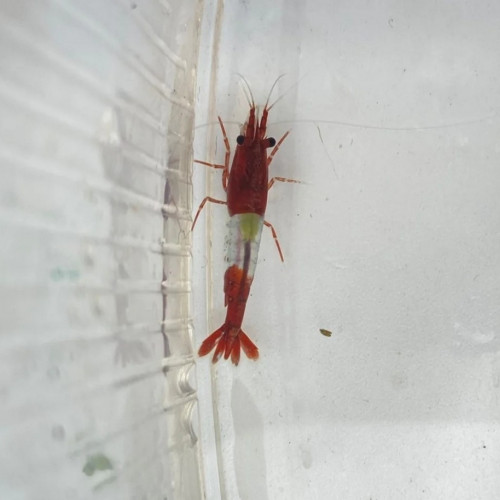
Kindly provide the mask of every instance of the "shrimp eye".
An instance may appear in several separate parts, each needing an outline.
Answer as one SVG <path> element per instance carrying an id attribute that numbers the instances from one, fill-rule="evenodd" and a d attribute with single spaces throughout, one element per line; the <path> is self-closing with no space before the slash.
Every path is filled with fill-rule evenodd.
<path id="1" fill-rule="evenodd" d="M 239 145 L 243 145 L 245 137 L 243 135 L 239 135 L 236 140 L 237 144 Z"/>
<path id="2" fill-rule="evenodd" d="M 268 138 L 268 142 L 269 146 L 267 147 L 274 147 L 276 143 L 276 141 L 273 137 L 269 137 L 271 138 Z"/>

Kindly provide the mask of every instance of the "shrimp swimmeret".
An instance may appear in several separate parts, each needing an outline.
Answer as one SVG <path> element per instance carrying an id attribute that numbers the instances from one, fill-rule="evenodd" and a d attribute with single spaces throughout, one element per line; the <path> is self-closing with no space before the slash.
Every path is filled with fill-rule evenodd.
<path id="1" fill-rule="evenodd" d="M 231 168 L 229 168 L 230 149 L 229 142 L 222 120 L 218 118 L 224 139 L 226 151 L 224 166 L 195 160 L 198 163 L 215 168 L 222 169 L 222 185 L 227 194 L 227 201 L 206 197 L 201 203 L 193 223 L 194 226 L 201 211 L 207 202 L 227 205 L 229 216 L 227 240 L 228 244 L 226 259 L 228 263 L 224 279 L 225 305 L 227 309 L 225 323 L 203 341 L 198 351 L 199 357 L 208 354 L 215 346 L 215 351 L 212 360 L 215 364 L 223 354 L 226 360 L 231 356 L 232 363 L 238 365 L 240 357 L 240 345 L 249 359 L 257 359 L 259 355 L 258 348 L 243 331 L 241 327 L 249 294 L 255 271 L 263 225 L 270 228 L 282 261 L 283 256 L 274 227 L 264 219 L 267 203 L 268 191 L 276 181 L 285 182 L 301 182 L 281 177 L 274 177 L 269 180 L 269 166 L 274 156 L 290 132 L 285 133 L 277 143 L 274 138 L 266 136 L 268 114 L 274 104 L 268 106 L 269 96 L 264 107 L 260 121 L 253 98 L 249 101 L 250 109 L 247 121 L 236 140 L 237 144 Z M 273 148 L 268 157 L 267 153 L 268 148 Z"/>

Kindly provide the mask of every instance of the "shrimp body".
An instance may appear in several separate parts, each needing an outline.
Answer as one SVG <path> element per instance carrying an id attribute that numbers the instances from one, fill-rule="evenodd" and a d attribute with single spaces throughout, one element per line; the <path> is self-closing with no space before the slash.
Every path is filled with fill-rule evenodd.
<path id="1" fill-rule="evenodd" d="M 217 362 L 221 356 L 232 361 L 236 366 L 239 362 L 241 347 L 249 359 L 257 359 L 259 355 L 258 348 L 243 331 L 241 327 L 256 267 L 263 225 L 270 227 L 282 260 L 282 255 L 274 228 L 264 218 L 267 205 L 268 191 L 275 180 L 289 182 L 299 182 L 278 177 L 269 180 L 269 165 L 273 157 L 288 134 L 288 131 L 277 144 L 273 138 L 266 138 L 267 119 L 270 107 L 265 106 L 259 122 L 255 106 L 252 101 L 247 121 L 237 139 L 237 144 L 231 168 L 229 170 L 229 144 L 222 121 L 219 119 L 226 146 L 226 160 L 224 165 L 215 165 L 199 161 L 197 162 L 210 166 L 223 169 L 223 186 L 227 194 L 227 201 L 219 200 L 208 197 L 203 200 L 193 223 L 194 225 L 201 210 L 207 201 L 227 205 L 230 218 L 227 225 L 228 229 L 226 237 L 226 259 L 228 266 L 225 272 L 224 281 L 225 304 L 227 308 L 225 321 L 219 328 L 204 340 L 197 353 L 202 357 L 215 349 L 212 361 Z M 270 148 L 274 148 L 268 157 L 267 150 Z"/>

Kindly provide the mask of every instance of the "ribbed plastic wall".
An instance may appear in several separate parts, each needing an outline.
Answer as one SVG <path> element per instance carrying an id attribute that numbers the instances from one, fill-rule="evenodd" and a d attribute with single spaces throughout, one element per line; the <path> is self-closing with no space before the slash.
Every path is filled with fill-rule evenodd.
<path id="1" fill-rule="evenodd" d="M 202 494 L 198 441 L 192 426 L 196 395 L 190 375 L 194 365 L 189 304 L 192 133 L 194 120 L 195 75 L 201 2 L 197 0 L 84 0 L 4 0 L 0 5 L 0 309 L 0 497 L 7 500 L 76 499 L 200 499 Z"/>

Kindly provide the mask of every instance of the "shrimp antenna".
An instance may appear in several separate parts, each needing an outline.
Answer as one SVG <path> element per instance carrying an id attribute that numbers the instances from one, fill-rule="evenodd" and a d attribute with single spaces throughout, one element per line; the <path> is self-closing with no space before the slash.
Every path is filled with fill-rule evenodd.
<path id="1" fill-rule="evenodd" d="M 284 97 L 293 89 L 305 78 L 306 74 L 300 78 L 291 86 L 280 96 L 267 108 L 269 110 L 276 104 Z M 274 85 L 273 84 L 273 89 L 279 79 L 285 75 L 281 75 L 276 81 Z"/>
<path id="2" fill-rule="evenodd" d="M 235 74 L 241 78 L 240 83 L 244 92 L 245 97 L 250 107 L 255 107 L 255 103 L 253 95 L 249 84 L 245 77 L 239 73 Z"/>
<path id="3" fill-rule="evenodd" d="M 275 101 L 269 108 L 268 106 L 269 100 L 274 89 L 277 84 L 281 78 L 285 76 L 285 74 L 281 74 L 274 82 L 269 92 L 268 97 L 266 101 L 265 108 L 266 109 L 270 110 L 274 104 L 276 104 L 277 101 Z M 278 100 L 282 97 L 284 96 L 281 96 Z"/>

